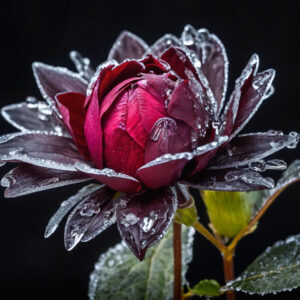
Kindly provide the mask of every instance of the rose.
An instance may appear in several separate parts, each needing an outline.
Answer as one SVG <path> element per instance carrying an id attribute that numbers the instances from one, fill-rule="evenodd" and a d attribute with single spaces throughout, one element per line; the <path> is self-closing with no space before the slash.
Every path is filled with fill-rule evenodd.
<path id="1" fill-rule="evenodd" d="M 197 31 L 190 26 L 186 26 L 180 40 L 172 35 L 165 35 L 150 47 L 133 34 L 125 32 L 118 38 L 109 55 L 109 60 L 99 66 L 95 73 L 88 61 L 75 52 L 70 53 L 79 73 L 35 62 L 33 67 L 38 86 L 49 105 L 31 100 L 3 108 L 2 113 L 5 119 L 21 131 L 0 137 L 0 160 L 18 162 L 19 166 L 5 175 L 1 183 L 7 188 L 5 192 L 6 197 L 12 197 L 95 178 L 104 185 L 87 186 L 60 208 L 51 221 L 46 231 L 46 237 L 52 234 L 63 216 L 77 203 L 67 221 L 65 232 L 65 245 L 70 251 L 80 240 L 89 241 L 116 221 L 121 235 L 135 255 L 142 259 L 147 249 L 163 236 L 173 219 L 177 208 L 185 199 L 186 191 L 179 183 L 206 190 L 246 191 L 273 187 L 273 180 L 259 174 L 266 169 L 283 169 L 286 165 L 281 160 L 263 161 L 265 157 L 285 147 L 295 147 L 299 139 L 298 133 L 292 132 L 288 135 L 273 131 L 243 135 L 239 133 L 265 99 L 272 94 L 271 84 L 274 77 L 274 69 L 258 73 L 258 57 L 254 54 L 238 79 L 232 94 L 224 108 L 228 66 L 226 53 L 222 44 L 217 37 L 203 29 Z"/>

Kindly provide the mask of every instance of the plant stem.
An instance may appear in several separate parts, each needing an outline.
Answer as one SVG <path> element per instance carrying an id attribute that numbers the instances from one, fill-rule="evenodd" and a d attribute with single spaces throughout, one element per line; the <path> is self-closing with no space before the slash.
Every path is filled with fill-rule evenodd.
<path id="1" fill-rule="evenodd" d="M 226 283 L 234 279 L 234 264 L 233 257 L 234 257 L 233 253 L 228 252 L 226 255 L 223 255 L 223 260 L 224 278 Z M 235 292 L 233 291 L 228 291 L 226 292 L 227 300 L 235 300 Z"/>
<path id="2" fill-rule="evenodd" d="M 181 251 L 181 224 L 179 224 L 175 222 L 173 222 L 173 243 L 174 263 L 174 300 L 182 300 L 182 292 L 181 273 L 182 264 Z"/>
<path id="3" fill-rule="evenodd" d="M 220 241 L 203 225 L 198 221 L 196 221 L 193 225 L 193 226 L 196 230 L 213 244 L 221 253 L 225 254 L 227 251 L 226 246 Z"/>

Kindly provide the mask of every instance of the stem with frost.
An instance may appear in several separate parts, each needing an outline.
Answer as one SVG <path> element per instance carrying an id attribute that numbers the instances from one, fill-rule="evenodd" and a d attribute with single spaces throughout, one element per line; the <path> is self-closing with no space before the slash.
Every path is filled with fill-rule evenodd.
<path id="1" fill-rule="evenodd" d="M 181 300 L 182 298 L 182 292 L 181 273 L 182 264 L 181 253 L 181 224 L 179 224 L 175 222 L 173 222 L 173 239 L 174 267 L 174 300 Z"/>

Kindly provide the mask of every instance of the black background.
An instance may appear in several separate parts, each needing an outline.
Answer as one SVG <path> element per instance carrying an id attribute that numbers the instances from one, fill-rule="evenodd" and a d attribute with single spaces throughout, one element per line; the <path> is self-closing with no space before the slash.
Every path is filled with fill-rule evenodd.
<path id="1" fill-rule="evenodd" d="M 210 0 L 186 1 L 62 1 L 12 1 L 8 4 L 1 4 L 1 57 L 1 106 L 22 100 L 28 95 L 40 96 L 31 72 L 31 64 L 34 60 L 73 68 L 67 53 L 74 48 L 90 58 L 95 66 L 104 61 L 113 41 L 124 28 L 137 34 L 150 44 L 167 32 L 179 35 L 185 24 L 190 23 L 197 28 L 205 27 L 219 36 L 225 45 L 230 62 L 229 93 L 232 89 L 234 79 L 238 76 L 252 53 L 259 53 L 262 68 L 274 67 L 277 71 L 275 82 L 276 93 L 264 103 L 244 132 L 263 131 L 270 129 L 280 129 L 286 132 L 293 130 L 300 131 L 299 120 L 300 107 L 299 102 L 299 79 L 298 12 L 296 8 L 296 1 L 216 1 Z M 98 238 L 86 244 L 81 244 L 70 253 L 64 249 L 62 226 L 54 236 L 47 240 L 43 239 L 44 229 L 50 216 L 55 212 L 61 201 L 76 192 L 78 185 L 12 199 L 5 199 L 1 195 L 0 210 L 0 299 L 86 299 L 89 275 L 99 255 L 120 240 L 115 227 L 105 232 Z M 299 220 L 300 205 L 299 184 L 291 187 L 279 197 L 263 218 L 256 232 L 243 240 L 239 245 L 236 257 L 236 274 L 240 274 L 245 267 L 268 246 L 278 240 L 300 231 Z M 188 273 L 188 278 L 193 284 L 204 278 L 215 278 L 222 283 L 221 259 L 216 250 L 202 237 L 197 236 L 193 264 Z M 264 299 L 300 299 L 300 294 L 297 290 L 287 294 L 271 295 Z M 299 156 L 299 147 L 295 150 L 285 150 L 279 155 L 289 163 Z M 2 120 L 0 122 L 1 134 L 14 130 Z M 260 299 L 260 296 L 249 296 L 240 293 L 237 299 Z M 11 167 L 6 165 L 1 171 L 1 176 Z M 202 220 L 205 220 L 203 208 L 200 202 Z"/>

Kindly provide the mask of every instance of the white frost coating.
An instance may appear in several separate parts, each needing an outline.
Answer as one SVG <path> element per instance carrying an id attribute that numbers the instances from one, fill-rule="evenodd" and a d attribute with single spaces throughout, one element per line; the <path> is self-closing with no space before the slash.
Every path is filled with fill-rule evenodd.
<path id="1" fill-rule="evenodd" d="M 87 88 L 87 96 L 90 96 L 94 87 L 95 83 L 98 78 L 101 71 L 109 66 L 117 66 L 118 64 L 119 63 L 115 60 L 113 59 L 104 62 L 98 66 L 94 74 L 91 78 Z"/>
<path id="2" fill-rule="evenodd" d="M 46 124 L 48 128 L 44 130 L 50 133 L 56 134 L 60 134 L 61 136 L 70 137 L 69 133 L 62 128 L 60 123 L 55 118 L 52 113 L 49 107 L 45 102 L 38 101 L 34 103 L 21 102 L 5 106 L 1 109 L 1 113 L 4 119 L 13 126 L 21 131 L 30 131 L 39 128 L 30 128 L 25 125 L 27 125 L 25 121 L 21 122 L 17 122 L 14 120 L 13 113 L 14 111 L 18 111 L 21 113 L 24 108 L 24 106 L 28 109 L 32 110 L 32 113 L 36 115 L 34 116 L 36 119 L 40 119 L 40 116 L 44 116 L 48 119 L 45 119 L 46 122 L 42 122 L 43 125 Z"/>
<path id="3" fill-rule="evenodd" d="M 263 94 L 258 102 L 255 107 L 248 116 L 238 128 L 231 134 L 230 139 L 230 140 L 236 136 L 246 125 L 253 116 L 257 111 L 264 100 L 268 97 L 269 97 L 269 89 L 271 88 L 272 82 L 273 81 L 276 74 L 276 71 L 273 69 L 269 69 L 265 71 L 257 74 L 257 76 L 260 75 L 264 74 L 264 78 L 261 79 L 261 80 L 264 84 L 267 80 L 267 86 L 264 91 Z"/>
<path id="4" fill-rule="evenodd" d="M 151 161 L 145 165 L 139 168 L 137 171 L 142 170 L 142 169 L 165 163 L 171 161 L 184 159 L 189 160 L 193 159 L 196 156 L 201 155 L 218 147 L 226 141 L 228 140 L 228 136 L 220 136 L 216 140 L 212 142 L 196 148 L 194 151 L 190 152 L 183 152 L 175 154 L 165 154 Z"/>
<path id="5" fill-rule="evenodd" d="M 74 164 L 65 163 L 54 161 L 50 159 L 41 158 L 33 157 L 28 154 L 24 148 L 20 147 L 12 147 L 7 154 L 0 154 L 0 161 L 4 162 L 15 161 L 19 161 L 42 167 L 53 169 L 69 171 L 77 171 Z M 0 144 L 8 141 L 18 136 L 25 135 L 36 134 L 61 137 L 61 134 L 56 132 L 34 131 L 21 131 L 23 132 L 18 132 L 1 136 L 0 139 Z"/>
<path id="6" fill-rule="evenodd" d="M 84 57 L 78 52 L 74 50 L 72 51 L 71 51 L 69 55 L 71 60 L 72 60 L 78 72 L 82 77 L 87 79 L 89 81 L 93 75 L 94 74 L 94 70 L 92 69 L 90 65 L 90 61 L 88 58 Z"/>
<path id="7" fill-rule="evenodd" d="M 117 38 L 109 52 L 108 59 L 109 60 L 113 59 L 114 55 L 114 54 L 116 51 L 121 45 L 122 39 L 123 41 L 124 36 L 129 36 L 133 39 L 135 40 L 147 51 L 149 48 L 148 44 L 142 39 L 138 36 L 133 33 L 126 30 L 122 32 Z"/>
<path id="8" fill-rule="evenodd" d="M 271 142 L 269 143 L 270 147 L 269 150 L 267 150 L 260 154 L 261 155 L 257 154 L 254 158 L 245 159 L 242 161 L 236 161 L 232 163 L 226 163 L 225 161 L 223 165 L 215 165 L 217 166 L 212 165 L 206 168 L 210 170 L 224 169 L 234 167 L 239 167 L 243 166 L 248 165 L 253 162 L 259 161 L 268 156 L 284 148 L 289 147 L 289 145 L 293 145 L 297 144 L 297 136 L 294 136 L 289 134 L 286 141 L 282 140 L 279 142 Z M 259 132 L 255 133 L 240 134 L 237 138 L 247 136 L 264 135 L 268 136 L 273 135 L 268 132 Z"/>
<path id="9" fill-rule="evenodd" d="M 50 219 L 45 231 L 44 237 L 47 238 L 55 232 L 61 221 L 68 212 L 79 202 L 92 193 L 102 187 L 100 186 L 102 185 L 95 184 L 91 184 L 89 185 L 84 187 L 78 191 L 78 193 L 72 196 L 63 202 L 61 204 L 59 208 L 54 215 Z"/>
<path id="10" fill-rule="evenodd" d="M 66 68 L 62 67 L 56 67 L 39 62 L 34 62 L 32 65 L 33 73 L 39 89 L 40 89 L 42 95 L 46 101 L 52 109 L 60 118 L 62 117 L 55 104 L 55 101 L 48 96 L 41 83 L 36 69 L 41 67 L 41 68 L 50 70 L 60 74 L 65 74 L 75 79 L 80 81 L 84 84 L 87 85 L 88 83 L 85 79 L 80 76 L 80 74 L 73 72 Z"/>
<path id="11" fill-rule="evenodd" d="M 101 169 L 102 170 L 93 168 L 86 163 L 78 162 L 74 164 L 76 165 L 75 166 L 76 170 L 81 171 L 81 172 L 93 175 L 102 175 L 108 177 L 112 177 L 125 179 L 137 182 L 138 183 L 139 181 L 133 177 L 130 176 L 122 173 L 119 173 L 111 169 L 107 168 Z"/>

